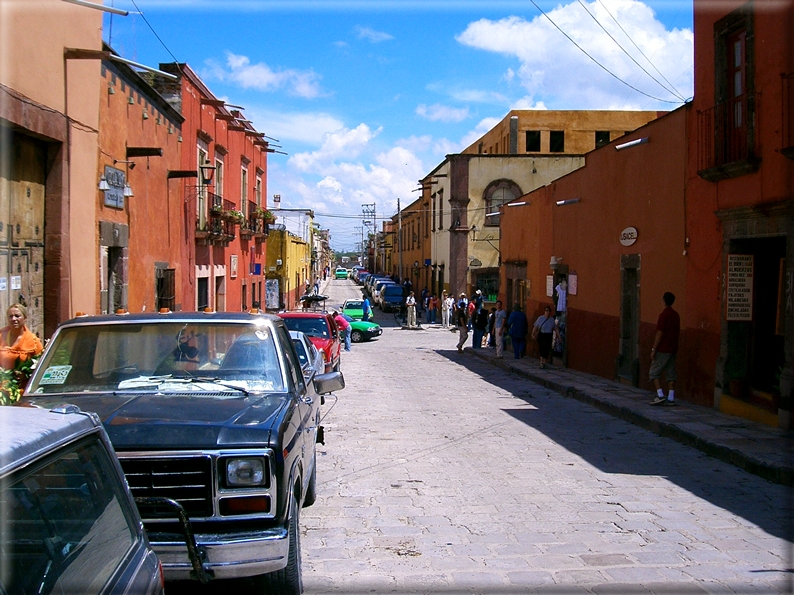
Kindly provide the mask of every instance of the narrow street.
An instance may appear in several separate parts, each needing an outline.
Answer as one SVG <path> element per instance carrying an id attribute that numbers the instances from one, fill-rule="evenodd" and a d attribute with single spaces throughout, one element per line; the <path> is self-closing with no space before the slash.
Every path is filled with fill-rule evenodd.
<path id="1" fill-rule="evenodd" d="M 348 385 L 324 420 L 326 446 L 318 445 L 318 501 L 301 515 L 304 584 L 307 593 L 526 593 L 535 592 L 768 593 L 791 592 L 791 545 L 784 538 L 791 508 L 789 488 L 773 484 L 699 452 L 547 390 L 455 349 L 456 335 L 437 326 L 414 331 L 397 328 L 393 316 L 376 310 L 376 321 L 384 325 L 384 334 L 376 341 L 354 345 L 351 353 L 343 353 L 342 368 Z M 351 281 L 330 281 L 325 289 L 330 309 L 361 293 Z"/>

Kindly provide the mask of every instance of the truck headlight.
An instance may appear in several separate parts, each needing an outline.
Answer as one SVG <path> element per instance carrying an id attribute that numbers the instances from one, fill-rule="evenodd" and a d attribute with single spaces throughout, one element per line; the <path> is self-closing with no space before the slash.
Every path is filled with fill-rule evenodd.
<path id="1" fill-rule="evenodd" d="M 265 462 L 263 458 L 259 457 L 235 458 L 227 459 L 226 464 L 226 481 L 228 486 L 235 487 L 264 486 L 267 482 Z"/>

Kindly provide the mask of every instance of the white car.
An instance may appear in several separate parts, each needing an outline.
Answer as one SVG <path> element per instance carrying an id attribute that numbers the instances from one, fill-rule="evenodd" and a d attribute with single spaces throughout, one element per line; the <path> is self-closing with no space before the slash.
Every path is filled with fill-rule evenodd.
<path id="1" fill-rule="evenodd" d="M 290 336 L 295 346 L 304 376 L 307 381 L 315 374 L 323 374 L 325 367 L 321 353 L 303 332 L 299 331 L 289 331 Z"/>

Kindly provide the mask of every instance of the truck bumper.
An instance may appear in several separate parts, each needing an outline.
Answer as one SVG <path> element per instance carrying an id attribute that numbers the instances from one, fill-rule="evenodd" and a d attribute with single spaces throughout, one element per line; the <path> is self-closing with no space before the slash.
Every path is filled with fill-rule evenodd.
<path id="1" fill-rule="evenodd" d="M 239 578 L 258 575 L 276 571 L 286 566 L 289 546 L 289 536 L 286 528 L 276 528 L 263 531 L 229 534 L 196 534 L 195 538 L 202 558 L 202 566 L 217 579 Z M 192 568 L 183 536 L 159 533 L 149 533 L 150 541 L 162 564 L 166 580 L 190 580 Z"/>

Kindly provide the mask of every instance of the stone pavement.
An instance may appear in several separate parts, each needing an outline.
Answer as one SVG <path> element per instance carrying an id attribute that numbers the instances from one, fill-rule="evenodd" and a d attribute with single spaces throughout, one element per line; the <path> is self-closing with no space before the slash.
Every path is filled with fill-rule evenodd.
<path id="1" fill-rule="evenodd" d="M 653 394 L 648 391 L 556 365 L 540 370 L 538 359 L 530 357 L 514 359 L 511 351 L 506 351 L 503 359 L 496 359 L 494 348 L 474 349 L 466 346 L 465 351 L 489 362 L 523 376 L 563 395 L 589 404 L 603 411 L 654 432 L 699 449 L 709 455 L 777 483 L 794 486 L 794 433 L 719 412 L 715 409 L 699 406 L 676 398 L 676 406 L 649 406 Z"/>

